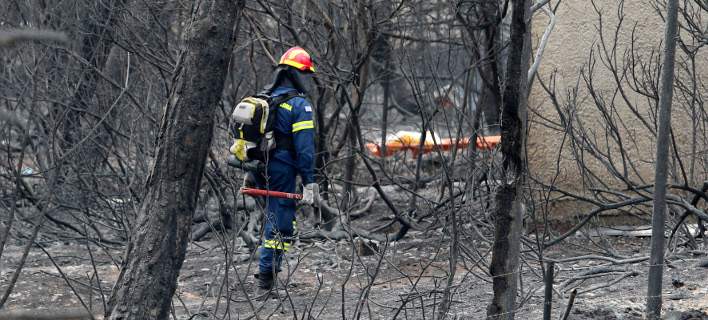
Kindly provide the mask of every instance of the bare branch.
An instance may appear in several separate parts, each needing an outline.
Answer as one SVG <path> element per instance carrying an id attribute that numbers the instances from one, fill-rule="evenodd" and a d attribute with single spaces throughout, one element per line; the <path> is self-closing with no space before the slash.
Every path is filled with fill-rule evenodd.
<path id="1" fill-rule="evenodd" d="M 550 35 L 554 28 L 556 21 L 556 16 L 554 12 L 545 7 L 543 7 L 544 12 L 550 16 L 550 20 L 543 34 L 535 55 L 533 65 L 529 69 L 527 77 L 527 81 L 529 84 L 529 88 L 533 78 L 537 72 L 540 65 L 541 60 L 549 39 Z"/>
<path id="2" fill-rule="evenodd" d="M 69 40 L 68 36 L 64 33 L 50 30 L 24 30 L 18 29 L 16 30 L 0 31 L 0 47 L 8 47 L 14 45 L 19 42 L 42 42 L 46 41 L 51 42 L 67 43 Z"/>

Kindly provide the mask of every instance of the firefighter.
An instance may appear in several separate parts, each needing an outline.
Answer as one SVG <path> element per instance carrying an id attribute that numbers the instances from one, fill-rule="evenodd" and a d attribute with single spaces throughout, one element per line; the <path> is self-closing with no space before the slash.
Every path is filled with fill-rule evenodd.
<path id="1" fill-rule="evenodd" d="M 319 201 L 319 189 L 314 179 L 314 152 L 315 148 L 314 135 L 313 106 L 304 96 L 307 91 L 307 80 L 315 71 L 310 55 L 301 47 L 292 47 L 283 54 L 276 69 L 272 83 L 265 89 L 265 93 L 273 97 L 289 94 L 295 91 L 299 94 L 276 107 L 273 127 L 276 147 L 266 160 L 266 174 L 252 176 L 259 188 L 292 193 L 296 191 L 296 175 L 300 176 L 303 187 L 303 198 L 300 203 L 306 205 L 317 205 Z M 283 254 L 289 250 L 294 232 L 296 204 L 295 200 L 269 197 L 266 204 L 266 213 L 264 227 L 264 240 L 260 248 L 258 280 L 258 287 L 263 291 L 269 291 L 274 287 L 281 264 Z"/>

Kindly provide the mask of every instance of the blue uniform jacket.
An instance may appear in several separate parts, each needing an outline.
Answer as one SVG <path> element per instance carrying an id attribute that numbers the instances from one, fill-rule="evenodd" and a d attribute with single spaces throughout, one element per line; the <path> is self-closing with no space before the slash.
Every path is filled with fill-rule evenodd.
<path id="1" fill-rule="evenodd" d="M 296 168 L 302 180 L 303 185 L 315 182 L 314 177 L 314 155 L 315 151 L 313 111 L 312 105 L 303 97 L 297 96 L 276 107 L 277 115 L 274 125 L 274 130 L 282 134 L 292 134 L 296 157 L 294 159 L 292 154 L 287 150 L 276 148 L 274 154 L 274 158 L 283 162 Z M 293 88 L 282 86 L 277 88 L 272 92 L 272 96 L 276 96 L 284 94 L 294 90 Z"/>

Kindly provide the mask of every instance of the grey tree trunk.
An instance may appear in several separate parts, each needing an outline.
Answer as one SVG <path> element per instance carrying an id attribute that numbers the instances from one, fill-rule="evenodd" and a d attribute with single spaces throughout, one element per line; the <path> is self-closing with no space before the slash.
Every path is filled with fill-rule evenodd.
<path id="1" fill-rule="evenodd" d="M 371 65 L 372 72 L 376 77 L 381 79 L 381 85 L 383 89 L 382 117 L 380 125 L 381 129 L 380 151 L 383 160 L 386 153 L 386 144 L 388 125 L 388 115 L 391 92 L 391 79 L 394 73 L 392 62 L 393 47 L 387 37 L 379 35 L 376 41 L 376 48 L 372 53 Z"/>
<path id="2" fill-rule="evenodd" d="M 63 136 L 62 147 L 66 152 L 79 141 L 81 133 L 80 119 L 84 111 L 95 111 L 93 100 L 99 80 L 99 71 L 104 68 L 112 46 L 116 22 L 121 10 L 124 8 L 126 0 L 104 0 L 95 2 L 95 12 L 91 12 L 83 21 L 85 36 L 82 40 L 80 51 L 80 56 L 86 63 L 80 67 L 80 74 L 77 80 L 78 86 L 72 97 L 63 120 Z M 76 156 L 71 159 L 81 161 L 86 157 Z"/>
<path id="3" fill-rule="evenodd" d="M 522 229 L 524 176 L 526 172 L 524 147 L 525 143 L 527 96 L 527 86 L 526 77 L 530 52 L 530 26 L 527 22 L 530 4 L 529 0 L 514 0 L 513 4 L 509 53 L 507 60 L 505 88 L 502 99 L 501 131 L 502 136 L 501 149 L 503 157 L 502 176 L 502 186 L 498 189 L 495 199 L 496 203 L 494 217 L 495 232 L 490 273 L 493 278 L 493 298 L 487 309 L 487 319 L 514 319 L 515 300 L 518 278 L 520 239 Z"/>
<path id="4" fill-rule="evenodd" d="M 358 120 L 359 112 L 364 101 L 366 88 L 368 84 L 368 79 L 370 59 L 370 55 L 367 54 L 361 64 L 354 72 L 358 77 L 352 84 L 352 96 L 351 100 L 352 106 L 350 116 L 348 123 L 348 157 L 345 166 L 345 173 L 344 194 L 342 198 L 342 208 L 348 211 L 351 207 L 356 198 L 353 182 L 356 170 L 357 134 L 354 125 Z M 372 49 L 367 47 L 371 40 L 372 34 L 370 27 L 369 20 L 372 13 L 366 8 L 365 1 L 355 2 L 356 10 L 356 19 L 353 23 L 353 39 L 355 39 L 355 43 L 361 52 Z"/>
<path id="5" fill-rule="evenodd" d="M 673 93 L 673 86 L 677 28 L 677 0 L 668 0 L 667 4 L 664 57 L 664 62 L 661 73 L 660 84 L 658 136 L 657 140 L 654 197 L 652 221 L 652 230 L 650 264 L 649 271 L 646 316 L 648 320 L 660 319 L 662 300 L 661 296 L 664 258 L 664 238 L 666 203 L 666 192 L 668 156 L 670 142 L 671 108 Z"/>
<path id="6" fill-rule="evenodd" d="M 483 132 L 490 134 L 499 134 L 499 124 L 501 92 L 499 81 L 498 59 L 500 50 L 497 46 L 499 43 L 498 39 L 501 30 L 500 25 L 492 21 L 496 18 L 498 11 L 499 1 L 494 0 L 480 4 L 481 11 L 486 19 L 482 22 L 488 26 L 479 32 L 481 40 L 478 45 L 478 60 L 479 58 L 478 72 L 483 89 L 480 93 L 479 102 L 478 106 L 482 109 L 484 122 Z"/>
<path id="7" fill-rule="evenodd" d="M 68 74 L 70 95 L 65 98 L 67 104 L 55 104 L 53 108 L 59 127 L 60 138 L 58 145 L 63 149 L 60 157 L 47 159 L 48 168 L 56 169 L 47 172 L 54 200 L 62 204 L 68 204 L 80 211 L 86 211 L 95 206 L 97 183 L 91 177 L 106 157 L 105 147 L 96 138 L 100 136 L 107 136 L 111 134 L 104 126 L 97 124 L 110 122 L 111 117 L 107 116 L 101 122 L 95 118 L 104 116 L 98 102 L 97 88 L 102 79 L 100 74 L 107 64 L 109 53 L 114 45 L 118 17 L 125 8 L 126 0 L 102 0 L 85 3 L 86 7 L 82 12 L 79 31 L 83 36 L 75 59 L 63 55 L 51 56 L 62 72 L 54 76 L 55 83 L 61 83 L 61 74 Z M 73 220 L 68 214 L 69 210 L 64 208 L 49 220 L 78 233 L 82 233 L 68 222 Z"/>
<path id="8" fill-rule="evenodd" d="M 196 21 L 187 39 L 187 49 L 183 57 L 177 81 L 172 91 L 172 98 L 166 107 L 162 120 L 156 148 L 156 159 L 146 184 L 146 194 L 141 208 L 137 226 L 127 250 L 124 264 L 111 296 L 107 312 L 111 319 L 167 319 L 179 272 L 185 256 L 189 233 L 203 171 L 213 134 L 214 118 L 216 107 L 221 96 L 231 54 L 233 50 L 236 20 L 245 2 L 226 0 L 214 0 L 210 7 L 205 8 L 204 17 Z"/>

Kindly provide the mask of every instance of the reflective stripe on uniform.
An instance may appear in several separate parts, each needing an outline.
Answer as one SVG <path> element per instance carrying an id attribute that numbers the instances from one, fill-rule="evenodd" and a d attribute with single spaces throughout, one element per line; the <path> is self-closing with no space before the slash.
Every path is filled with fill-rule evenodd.
<path id="1" fill-rule="evenodd" d="M 312 129 L 314 128 L 314 124 L 313 120 L 307 120 L 303 121 L 297 122 L 292 125 L 292 131 L 293 133 L 301 130 L 308 129 Z"/>
<path id="2" fill-rule="evenodd" d="M 281 241 L 270 239 L 272 240 L 265 240 L 264 247 L 270 249 L 274 249 L 279 250 L 288 251 L 290 247 L 290 243 L 288 242 Z"/>
<path id="3" fill-rule="evenodd" d="M 287 110 L 288 111 L 292 111 L 292 106 L 290 104 L 286 103 L 282 103 L 281 105 L 280 103 L 280 107 Z"/>

